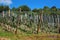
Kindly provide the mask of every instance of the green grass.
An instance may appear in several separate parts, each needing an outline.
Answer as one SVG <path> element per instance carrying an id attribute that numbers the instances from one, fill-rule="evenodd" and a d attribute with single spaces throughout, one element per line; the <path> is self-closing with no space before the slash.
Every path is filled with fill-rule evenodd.
<path id="1" fill-rule="evenodd" d="M 15 38 L 12 38 L 16 35 L 10 32 L 4 31 L 3 30 L 0 26 L 0 37 L 10 38 L 11 40 L 15 40 Z"/>
<path id="2" fill-rule="evenodd" d="M 9 36 L 13 36 L 14 34 L 10 32 L 4 31 L 0 26 L 0 36 L 5 36 L 3 37 Z"/>
<path id="3" fill-rule="evenodd" d="M 6 36 L 10 37 L 14 35 L 15 34 L 13 34 L 9 32 L 0 32 L 0 36 L 2 36 L 6 37 Z"/>
<path id="4" fill-rule="evenodd" d="M 57 35 L 60 36 L 60 34 L 53 33 L 49 34 L 43 33 L 35 34 L 29 34 L 22 32 L 18 34 L 16 34 L 16 35 L 10 32 L 4 31 L 3 30 L 0 26 L 0 37 L 6 37 L 11 39 L 12 40 L 29 40 L 27 39 L 32 40 L 60 40 L 60 38 L 51 38 L 45 37 L 47 38 L 43 37 L 40 36 L 46 36 L 50 35 L 49 36 L 53 35 Z"/>

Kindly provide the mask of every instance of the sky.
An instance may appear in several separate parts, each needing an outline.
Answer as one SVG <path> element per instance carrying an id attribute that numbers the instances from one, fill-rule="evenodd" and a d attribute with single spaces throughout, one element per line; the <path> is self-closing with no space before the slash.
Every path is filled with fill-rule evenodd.
<path id="1" fill-rule="evenodd" d="M 60 0 L 0 0 L 0 4 L 7 5 L 11 8 L 16 7 L 16 8 L 23 5 L 26 5 L 32 9 L 37 8 L 43 8 L 45 6 L 52 7 L 53 6 L 57 6 L 55 7 L 60 8 Z"/>

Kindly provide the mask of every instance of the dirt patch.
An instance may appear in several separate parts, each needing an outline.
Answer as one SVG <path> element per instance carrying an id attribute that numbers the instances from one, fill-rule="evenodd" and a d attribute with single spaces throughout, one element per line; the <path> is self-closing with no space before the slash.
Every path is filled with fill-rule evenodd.
<path id="1" fill-rule="evenodd" d="M 0 40 L 10 40 L 10 38 L 0 37 Z"/>

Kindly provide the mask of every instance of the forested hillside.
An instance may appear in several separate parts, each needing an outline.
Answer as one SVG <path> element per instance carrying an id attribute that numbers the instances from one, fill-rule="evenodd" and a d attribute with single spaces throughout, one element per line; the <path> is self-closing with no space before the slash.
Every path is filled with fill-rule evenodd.
<path id="1" fill-rule="evenodd" d="M 25 5 L 23 5 L 17 8 L 13 7 L 14 8 L 10 9 L 9 6 L 4 6 L 0 5 L 0 28 L 2 28 L 2 31 L 0 30 L 2 32 L 6 32 L 10 34 L 11 32 L 12 36 L 14 33 L 14 35 L 18 35 L 23 33 L 24 35 L 24 33 L 28 35 L 29 34 L 38 34 L 45 33 L 49 34 L 51 33 L 54 34 L 52 33 L 56 34 L 60 34 L 60 8 L 57 8 L 54 6 L 50 8 L 46 6 L 43 7 L 45 8 L 40 8 L 38 9 L 36 8 L 32 10 L 27 6 Z"/>

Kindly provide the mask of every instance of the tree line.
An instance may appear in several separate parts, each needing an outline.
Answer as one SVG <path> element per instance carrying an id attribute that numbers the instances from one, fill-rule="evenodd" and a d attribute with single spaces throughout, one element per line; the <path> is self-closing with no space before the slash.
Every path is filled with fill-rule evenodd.
<path id="1" fill-rule="evenodd" d="M 41 13 L 43 9 L 43 13 L 45 13 L 52 14 L 50 13 L 54 14 L 52 13 L 60 14 L 60 8 L 55 7 L 57 6 L 52 6 L 50 9 L 48 6 L 44 6 L 44 8 L 38 8 L 40 9 L 35 8 L 31 10 L 31 8 L 30 8 L 26 5 L 19 6 L 18 8 L 13 7 L 12 9 L 9 8 L 9 6 L 6 6 L 0 5 L 0 12 L 3 11 L 8 11 L 9 9 L 12 11 L 20 11 L 20 8 L 22 12 L 25 11 L 30 11 L 34 12 Z"/>

